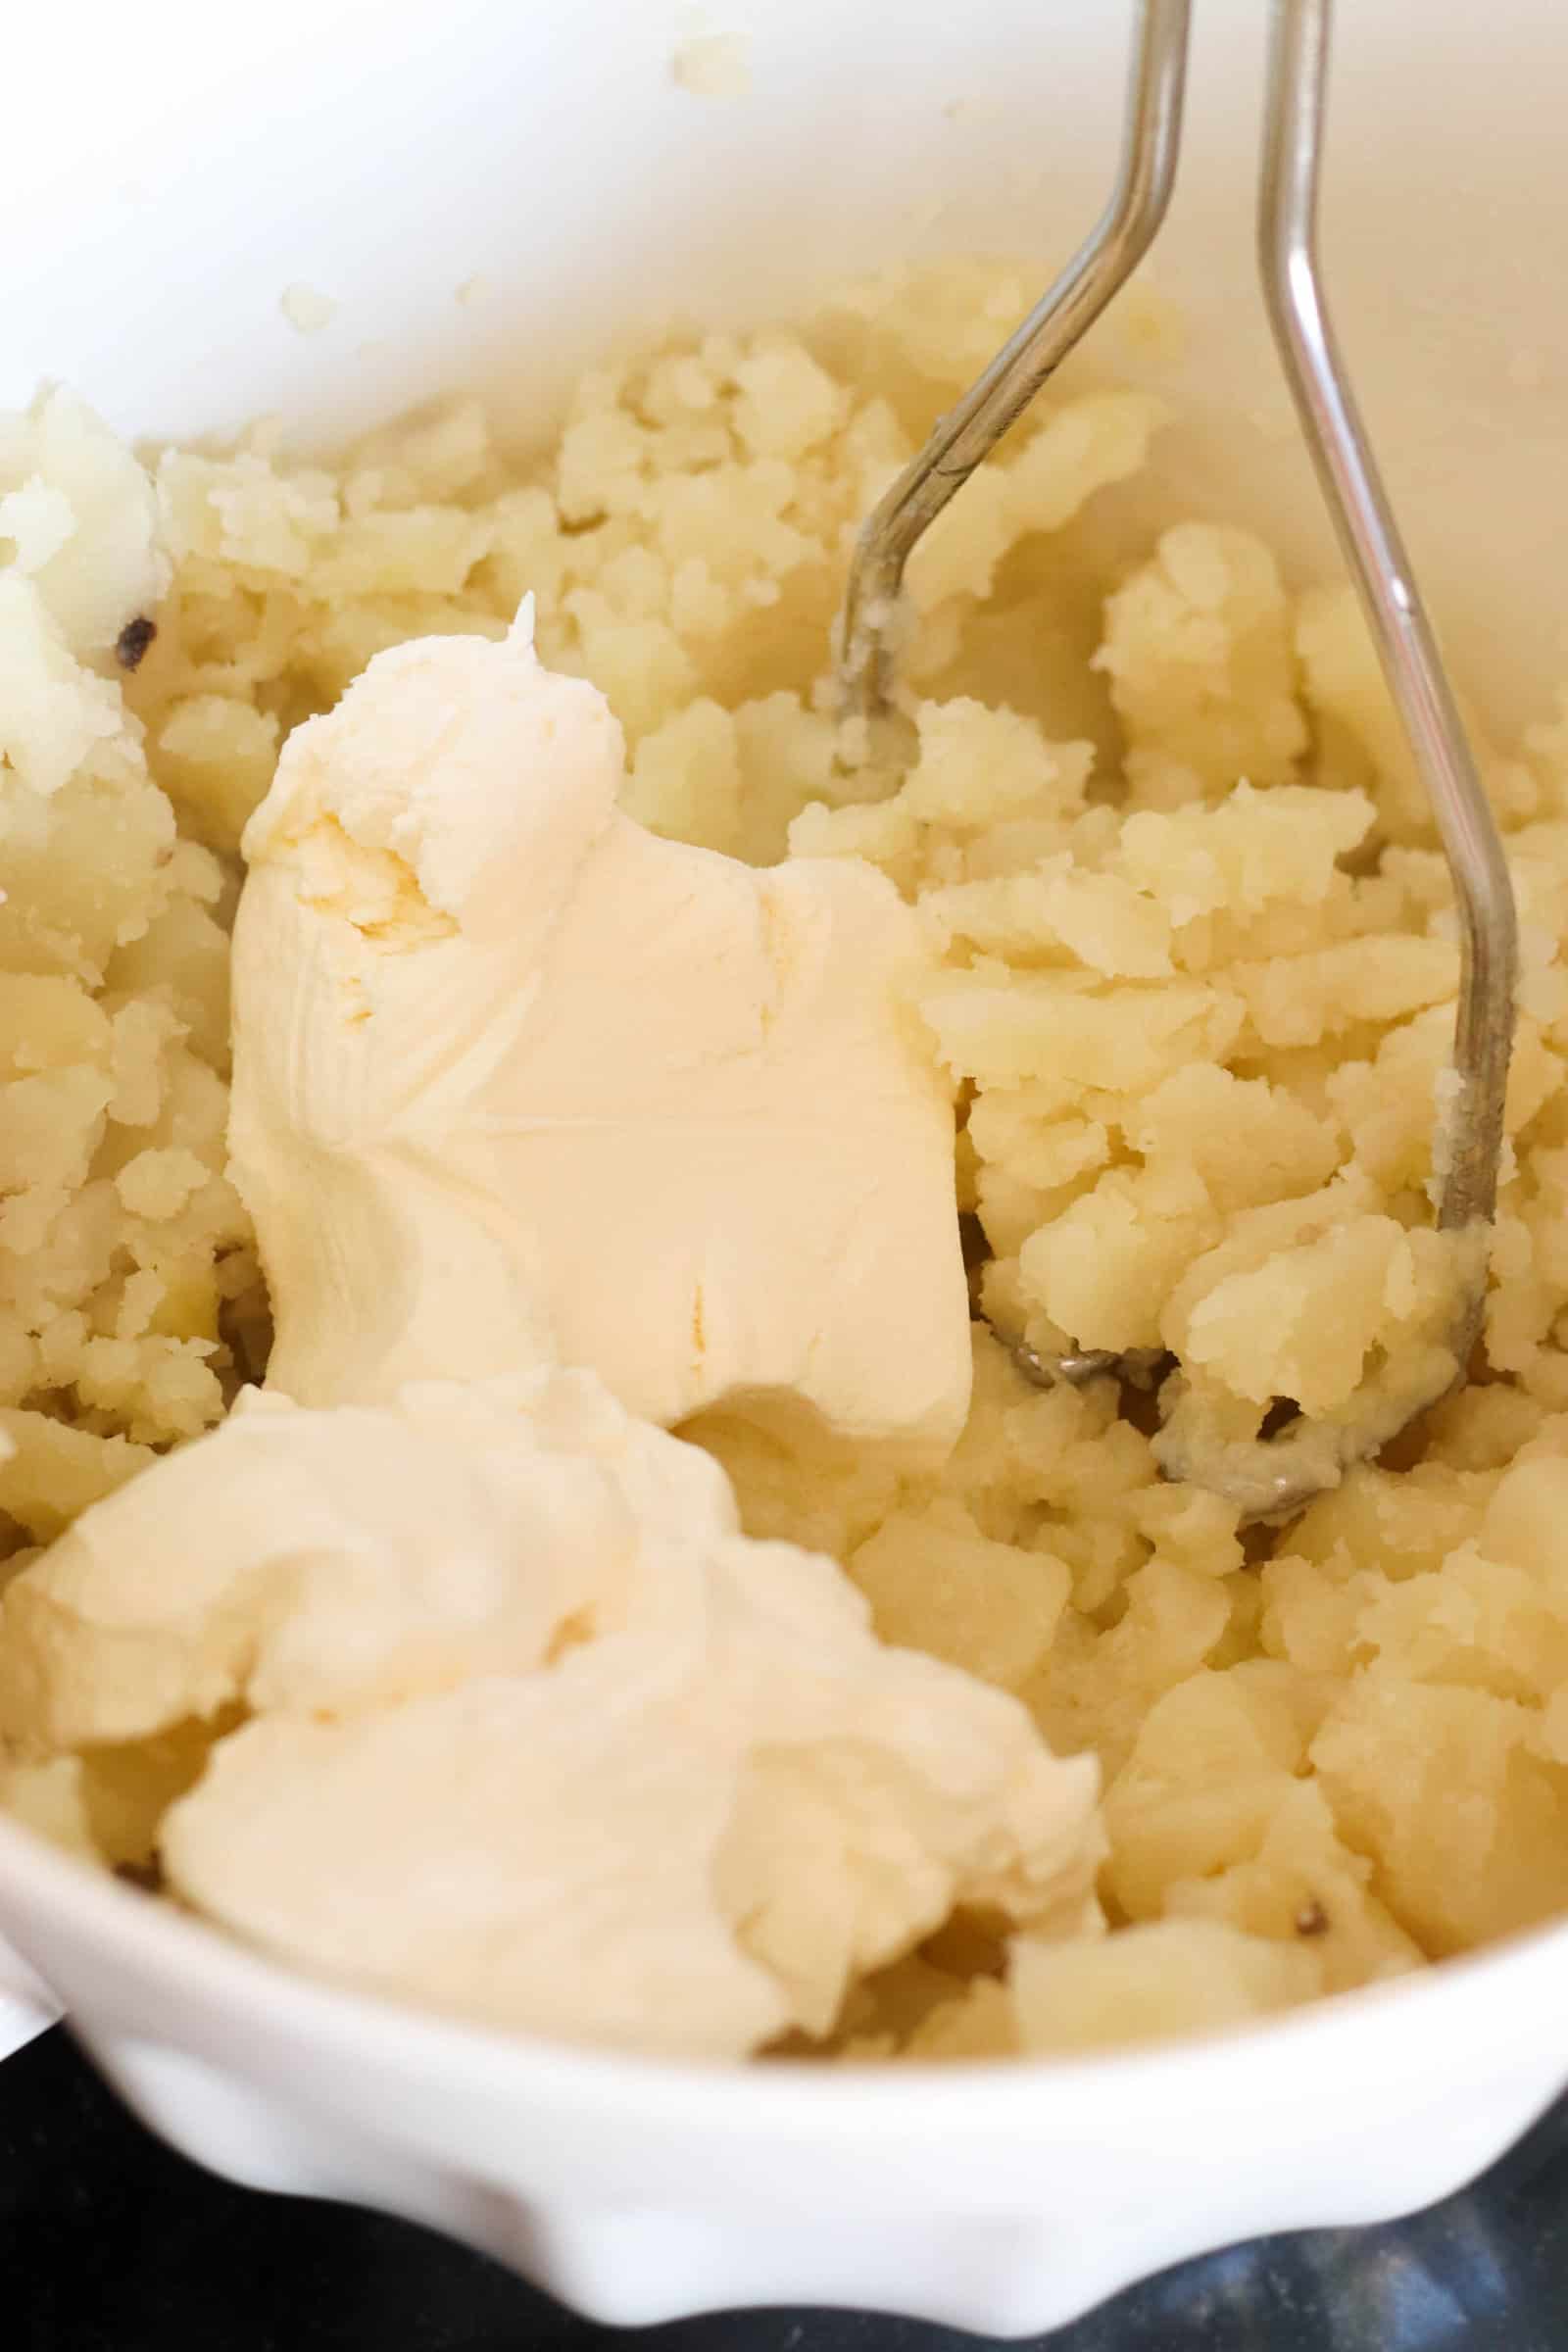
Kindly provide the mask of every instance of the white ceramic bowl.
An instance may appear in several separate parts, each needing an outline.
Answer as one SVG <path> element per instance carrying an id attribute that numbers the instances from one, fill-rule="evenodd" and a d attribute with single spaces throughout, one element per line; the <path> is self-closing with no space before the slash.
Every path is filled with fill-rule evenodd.
<path id="1" fill-rule="evenodd" d="M 695 24 L 672 0 L 271 0 L 260 11 L 68 0 L 11 32 L 8 178 L 28 200 L 0 210 L 0 402 L 25 399 L 41 374 L 66 377 L 125 430 L 172 436 L 233 427 L 263 410 L 325 436 L 460 382 L 497 383 L 526 438 L 593 352 L 679 314 L 751 318 L 800 307 L 824 277 L 913 251 L 1027 251 L 1045 282 L 1099 210 L 1114 158 L 1129 9 L 1098 0 L 715 2 L 707 29 L 751 33 L 752 96 L 724 104 L 675 88 L 668 61 Z M 0 1825 L 0 1924 L 65 2002 L 86 2046 L 146 2120 L 202 2163 L 255 2185 L 345 2196 L 429 2221 L 513 2263 L 587 2313 L 636 2323 L 726 2304 L 820 2302 L 878 2307 L 998 2332 L 1038 2330 L 1178 2257 L 1267 2230 L 1386 2218 L 1453 2189 L 1493 2159 L 1568 2080 L 1567 1928 L 1244 2034 L 1102 2062 L 857 2073 L 642 2064 L 475 2033 L 300 1980 Z M 1342 326 L 1418 565 L 1464 680 L 1505 717 L 1544 705 L 1561 650 L 1568 309 L 1560 295 L 1568 57 L 1557 0 L 1357 0 L 1341 13 L 1327 247 Z M 1167 439 L 1168 507 L 1256 520 L 1299 563 L 1330 556 L 1254 303 L 1250 234 L 1263 0 L 1199 0 L 1187 159 L 1156 278 L 1189 318 L 1184 350 L 1157 362 L 1188 421 Z M 322 333 L 299 337 L 277 303 L 300 280 L 339 303 Z M 1156 364 L 1112 317 L 1099 347 L 1129 373 Z"/>

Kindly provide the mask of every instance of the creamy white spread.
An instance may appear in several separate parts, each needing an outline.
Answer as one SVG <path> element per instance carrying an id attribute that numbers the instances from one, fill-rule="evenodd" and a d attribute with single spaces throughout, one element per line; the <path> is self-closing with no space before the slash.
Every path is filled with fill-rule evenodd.
<path id="1" fill-rule="evenodd" d="M 1017 1700 L 927 1656 L 879 1642 L 864 1599 L 829 1558 L 740 1535 L 728 1481 L 704 1452 L 628 1416 L 591 1373 L 545 1373 L 531 1381 L 416 1387 L 387 1406 L 310 1410 L 265 1396 L 91 1510 L 8 1590 L 0 1616 L 0 1733 L 35 1753 L 154 1736 L 224 1709 L 251 1717 L 216 1741 L 199 1782 L 162 1819 L 159 1847 L 172 1890 L 257 1943 L 487 2022 L 668 2052 L 738 2056 L 792 2026 L 825 2032 L 853 1979 L 904 1953 L 964 1902 L 1051 1932 L 1079 1926 L 1102 1849 L 1094 1760 L 1054 1758 Z"/>
<path id="2" fill-rule="evenodd" d="M 968 1310 L 954 1209 L 952 1095 L 903 1000 L 923 954 L 915 917 L 881 874 L 838 859 L 760 869 L 654 836 L 615 808 L 623 765 L 621 732 L 597 689 L 538 664 L 528 613 L 505 642 L 450 636 L 381 653 L 333 711 L 295 730 L 244 842 L 250 868 L 234 937 L 234 1175 L 254 1216 L 278 1320 L 271 1382 L 305 1403 L 386 1399 L 407 1380 L 516 1373 L 556 1362 L 594 1367 L 630 1410 L 667 1426 L 722 1399 L 782 1391 L 846 1434 L 941 1453 L 960 1431 L 969 1393 Z"/>

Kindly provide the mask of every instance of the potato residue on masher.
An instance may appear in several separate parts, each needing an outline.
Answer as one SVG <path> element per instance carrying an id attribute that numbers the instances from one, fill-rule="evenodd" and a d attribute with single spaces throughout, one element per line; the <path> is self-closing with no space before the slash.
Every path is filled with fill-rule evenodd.
<path id="1" fill-rule="evenodd" d="M 1141 392 L 1054 390 L 916 552 L 903 737 L 846 764 L 824 690 L 828 633 L 858 519 L 1030 293 L 1012 271 L 959 266 L 851 290 L 803 330 L 679 343 L 586 378 L 547 458 L 512 466 L 473 403 L 370 437 L 330 467 L 293 465 L 263 435 L 227 461 L 169 452 L 149 477 L 61 395 L 0 431 L 0 656 L 6 904 L 0 907 L 0 1413 L 10 1802 L 59 1840 L 122 1866 L 191 1865 L 203 1804 L 252 1779 L 255 1884 L 212 1897 L 214 1915 L 315 1965 L 355 1971 L 263 1884 L 287 1846 L 287 1774 L 268 1787 L 248 1759 L 288 1748 L 291 1698 L 196 1676 L 168 1719 L 129 1689 L 190 1572 L 173 1548 L 95 1588 L 79 1549 L 44 1550 L 81 1513 L 221 1417 L 266 1360 L 266 1311 L 249 1216 L 227 1174 L 228 949 L 240 834 L 297 722 L 335 704 L 377 653 L 418 636 L 503 639 L 528 592 L 543 663 L 593 681 L 626 733 L 625 813 L 656 833 L 758 865 L 832 858 L 880 868 L 911 910 L 924 950 L 904 990 L 909 1036 L 959 1103 L 956 1201 L 985 1228 L 987 1307 L 1041 1346 L 1173 1350 L 1220 1427 L 1280 1397 L 1321 1414 L 1441 1326 L 1446 1284 L 1425 1195 L 1457 973 L 1446 874 L 1348 589 L 1288 587 L 1264 545 L 1222 520 L 1180 520 L 1112 578 L 1100 549 L 1095 496 L 1143 468 L 1161 418 Z M 994 1699 L 996 1835 L 928 1806 L 890 1848 L 893 1808 L 826 1872 L 810 1837 L 738 1843 L 742 1796 L 714 1851 L 764 1875 L 776 1935 L 746 1945 L 734 2046 L 934 2056 L 1082 2047 L 1223 2023 L 1404 1971 L 1568 1907 L 1568 1577 L 1555 1535 L 1568 1495 L 1565 1051 L 1568 1047 L 1568 726 L 1482 757 L 1520 900 L 1524 974 L 1483 1357 L 1473 1384 L 1282 1530 L 1241 1533 L 1231 1505 L 1159 1477 L 1137 1400 L 1110 1384 L 1037 1392 L 978 1325 L 968 1425 L 945 1462 L 721 1403 L 683 1427 L 733 1479 L 745 1531 L 840 1561 L 882 1638 L 950 1666 L 953 1716 Z M 1107 1853 L 1086 1912 L 1066 1790 L 1032 1812 L 1003 1757 L 1060 1772 L 1054 1755 L 1099 1757 Z M 872 1853 L 919 1892 L 809 1968 L 807 1946 Z M 440 1689 L 396 1704 L 454 1707 L 480 1755 L 521 1739 L 447 1650 Z M 408 1754 L 376 1699 L 334 1785 L 345 1817 Z M 613 1704 L 602 1635 L 578 1626 L 541 1666 Z M 412 1939 L 390 1988 L 462 2006 L 460 1965 Z M 112 1617 L 125 1647 L 88 1704 L 72 1679 Z M 716 1865 L 729 1928 L 756 1912 L 756 1882 Z M 809 1802 L 843 1823 L 858 1784 L 823 1768 Z M 364 1889 L 363 1927 L 403 1900 L 393 1868 Z M 822 1656 L 864 1657 L 829 1608 Z M 637 2041 L 623 1987 L 609 2034 Z"/>

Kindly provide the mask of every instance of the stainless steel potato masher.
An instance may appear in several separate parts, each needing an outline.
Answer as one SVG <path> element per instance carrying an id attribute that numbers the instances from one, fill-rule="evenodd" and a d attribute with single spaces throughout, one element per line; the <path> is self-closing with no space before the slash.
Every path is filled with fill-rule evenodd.
<path id="1" fill-rule="evenodd" d="M 1364 1410 L 1325 1430 L 1298 1416 L 1278 1434 L 1206 1448 L 1185 1433 L 1179 1374 L 1160 1393 L 1163 1426 L 1153 1442 L 1164 1469 L 1224 1493 L 1256 1520 L 1288 1516 L 1463 1378 L 1480 1329 L 1486 1285 L 1485 1236 L 1494 1211 L 1513 1024 L 1516 914 L 1501 846 L 1399 534 L 1368 445 L 1324 301 L 1315 236 L 1333 0 L 1273 0 L 1257 230 L 1263 298 L 1302 431 L 1376 643 L 1382 665 L 1436 820 L 1457 900 L 1462 957 L 1452 1061 L 1455 1083 L 1435 1142 L 1439 1230 L 1468 1240 L 1456 1255 L 1456 1306 L 1446 1369 L 1419 1395 L 1366 1399 Z M 1176 174 L 1189 35 L 1190 0 L 1139 0 L 1120 171 L 1105 213 L 1065 270 L 885 495 L 863 526 L 853 557 L 839 637 L 841 707 L 847 716 L 870 718 L 888 707 L 904 566 L 924 530 L 991 452 L 1137 268 L 1162 224 Z M 1034 1379 L 1078 1381 L 1124 1368 L 1117 1357 L 1093 1349 L 1048 1358 L 1015 1344 L 1014 1356 Z"/>

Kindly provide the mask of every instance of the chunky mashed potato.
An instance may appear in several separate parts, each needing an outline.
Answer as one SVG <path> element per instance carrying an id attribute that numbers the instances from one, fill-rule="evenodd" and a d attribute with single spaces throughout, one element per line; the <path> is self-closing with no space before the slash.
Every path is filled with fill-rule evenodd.
<path id="1" fill-rule="evenodd" d="M 803 331 L 687 341 L 587 377 L 545 459 L 508 464 L 474 403 L 369 438 L 329 467 L 288 462 L 265 433 L 227 460 L 168 452 L 148 477 L 58 396 L 0 438 L 0 1577 L 154 1456 L 216 1422 L 266 1359 L 266 1309 L 244 1212 L 225 1177 L 226 938 L 240 832 L 294 723 L 333 703 L 377 650 L 433 631 L 500 635 L 532 590 L 541 657 L 606 691 L 631 747 L 627 808 L 655 830 L 762 863 L 796 853 L 871 859 L 921 910 L 932 961 L 913 1006 L 962 1096 L 957 1197 L 985 1236 L 985 1309 L 1038 1346 L 1173 1350 L 1222 1428 L 1252 1430 L 1278 1398 L 1332 1416 L 1397 1349 L 1432 1340 L 1446 1295 L 1428 1199 L 1458 966 L 1446 873 L 1348 591 L 1290 588 L 1265 545 L 1219 519 L 1179 520 L 1113 580 L 1097 551 L 1095 496 L 1143 467 L 1161 417 L 1139 392 L 1053 393 L 940 521 L 912 563 L 905 710 L 886 739 L 845 746 L 824 688 L 827 642 L 858 519 L 1029 297 L 1011 272 L 957 268 L 857 290 Z M 986 1919 L 966 1920 L 854 1989 L 826 2046 L 864 2056 L 1056 2050 L 1219 2023 L 1404 1971 L 1568 1907 L 1568 1116 L 1561 1083 L 1568 1041 L 1568 722 L 1483 757 L 1520 898 L 1525 969 L 1484 1348 L 1471 1385 L 1281 1531 L 1248 1531 L 1215 1495 L 1159 1479 L 1141 1403 L 1110 1383 L 1037 1391 L 978 1324 L 973 1413 L 948 1467 L 922 1479 L 810 1434 L 714 1415 L 688 1429 L 733 1475 L 749 1532 L 831 1551 L 869 1597 L 878 1631 L 1020 1694 L 1055 1749 L 1093 1749 L 1104 1767 L 1108 1939 L 1000 1947 Z M 50 1782 L 23 1771 L 13 1799 L 46 1822 Z"/>

